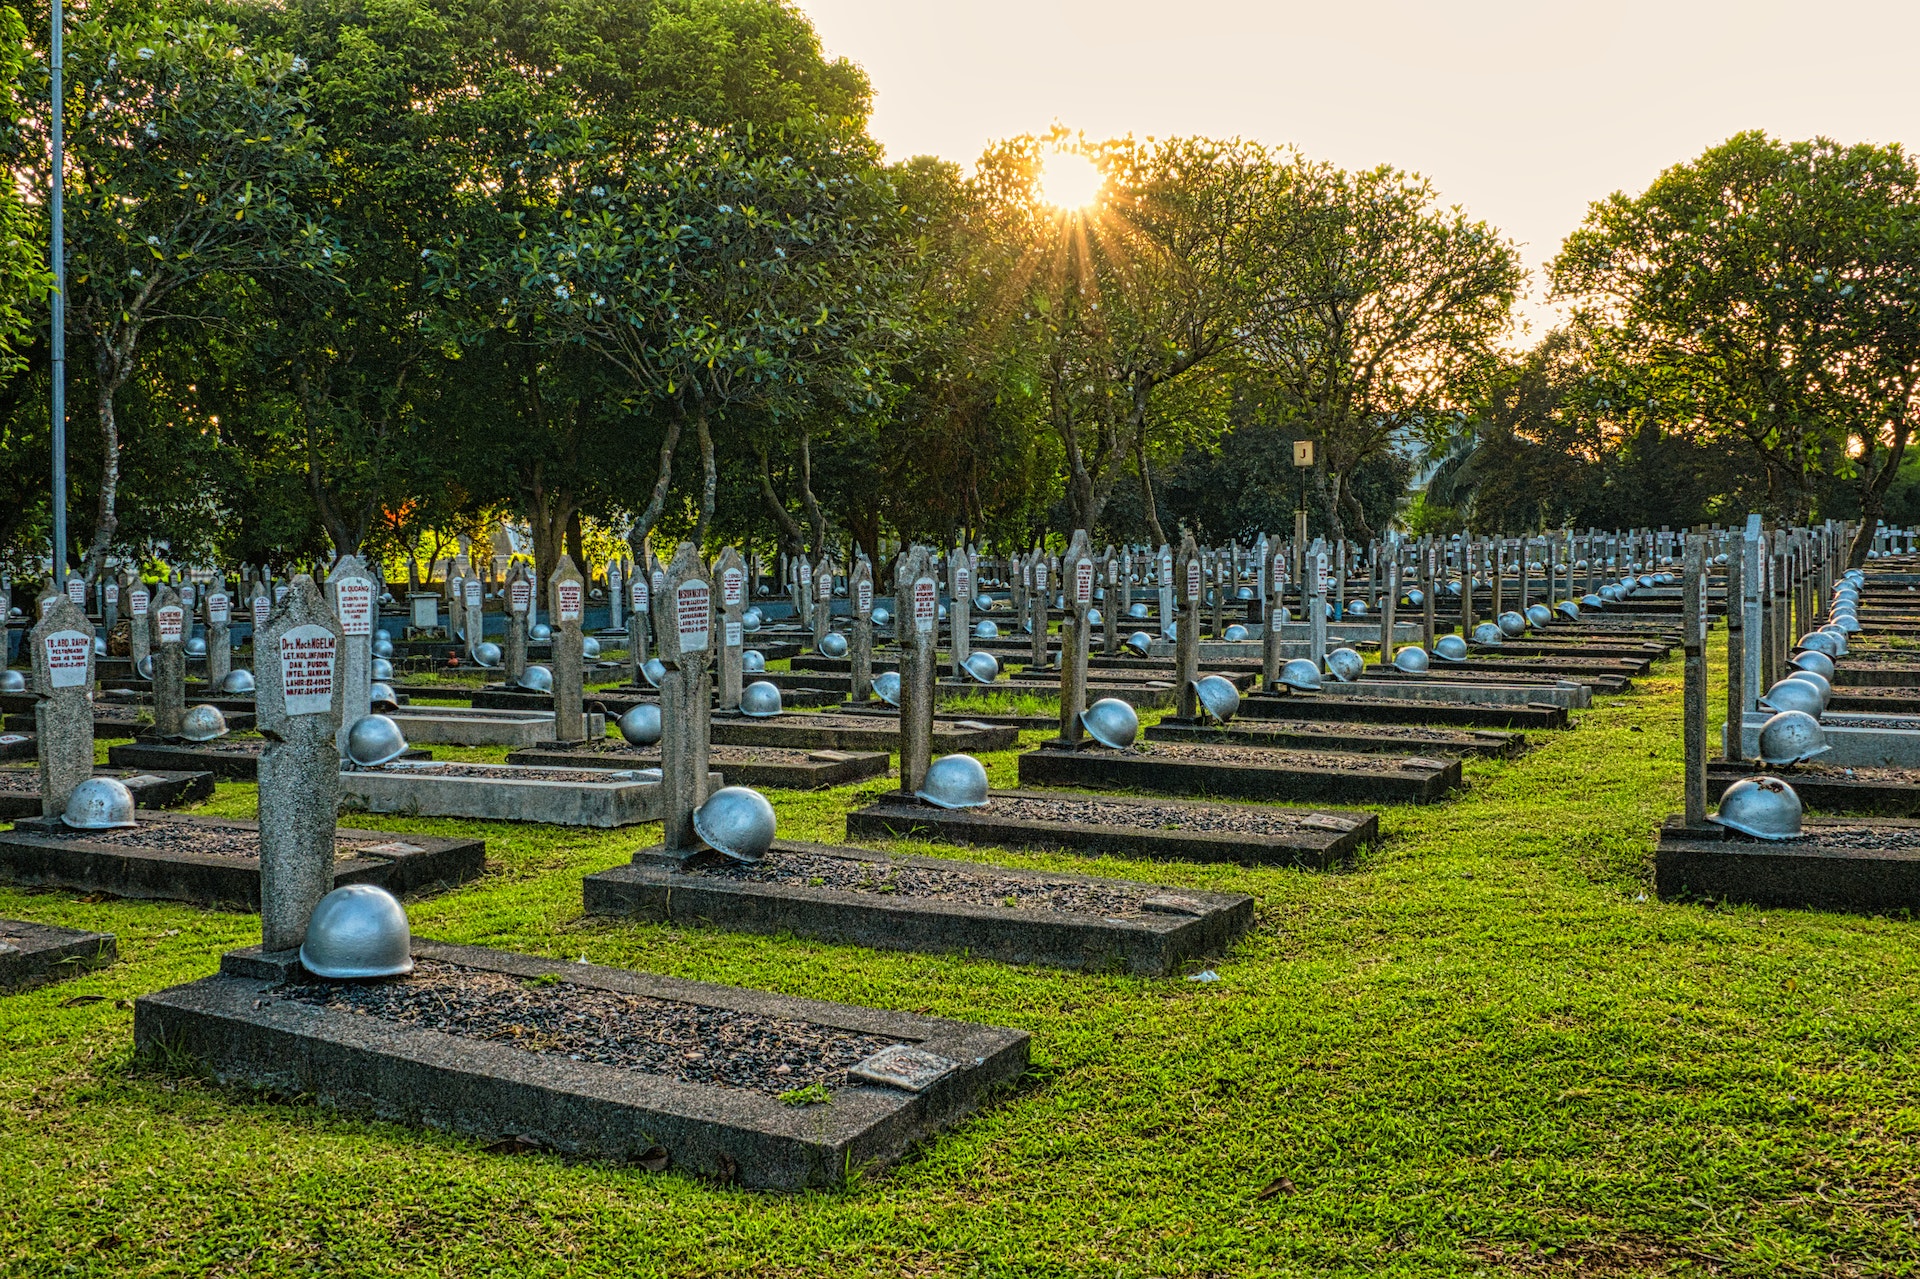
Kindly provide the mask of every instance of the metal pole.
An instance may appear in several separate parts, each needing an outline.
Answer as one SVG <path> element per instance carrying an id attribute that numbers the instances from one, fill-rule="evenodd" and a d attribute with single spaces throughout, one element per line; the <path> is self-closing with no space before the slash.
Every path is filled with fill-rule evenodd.
<path id="1" fill-rule="evenodd" d="M 67 557 L 67 534 L 65 432 L 65 345 L 64 336 L 66 276 L 64 261 L 63 100 L 63 18 L 61 0 L 52 0 L 50 54 L 51 130 L 50 255 L 54 284 L 51 302 L 50 342 L 52 373 L 51 413 L 52 457 L 53 578 L 56 588 L 65 590 Z"/>

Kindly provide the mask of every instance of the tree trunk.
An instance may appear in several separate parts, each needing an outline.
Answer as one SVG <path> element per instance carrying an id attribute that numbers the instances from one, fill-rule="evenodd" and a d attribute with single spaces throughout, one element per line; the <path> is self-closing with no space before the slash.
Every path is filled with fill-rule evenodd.
<path id="1" fill-rule="evenodd" d="M 652 530 L 664 509 L 671 484 L 674 455 L 682 424 L 679 416 L 675 415 L 669 418 L 665 435 L 659 453 L 656 481 L 647 506 L 638 514 L 628 536 L 628 543 L 637 565 L 645 565 L 644 553 Z"/>
<path id="2" fill-rule="evenodd" d="M 100 485 L 97 500 L 95 532 L 90 542 L 84 575 L 89 582 L 98 579 L 117 529 L 117 491 L 120 469 L 116 408 L 117 393 L 131 372 L 134 336 L 128 332 L 120 342 L 105 337 L 96 341 L 97 407 L 102 445 Z"/>
<path id="3" fill-rule="evenodd" d="M 803 506 L 807 514 L 812 536 L 812 556 L 816 557 L 824 551 L 827 538 L 827 524 L 824 514 L 811 485 L 811 467 L 810 432 L 803 432 L 801 438 L 801 464 L 800 483 Z"/>
<path id="4" fill-rule="evenodd" d="M 696 417 L 697 440 L 700 449 L 703 472 L 703 486 L 694 542 L 703 555 L 716 506 L 717 492 L 717 468 L 714 445 L 707 416 L 703 409 Z"/>
<path id="5" fill-rule="evenodd" d="M 773 485 L 769 455 L 765 445 L 761 443 L 758 447 L 759 481 L 763 503 L 775 521 L 782 549 L 790 559 L 804 554 L 805 547 L 804 531 L 780 499 Z"/>
<path id="6" fill-rule="evenodd" d="M 1135 459 L 1142 492 L 1143 508 L 1151 545 L 1156 547 L 1168 543 L 1157 512 L 1157 507 L 1143 435 L 1135 440 Z"/>
<path id="7" fill-rule="evenodd" d="M 1861 526 L 1849 548 L 1848 561 L 1850 567 L 1863 568 L 1875 534 L 1884 514 L 1884 499 L 1901 466 L 1911 427 L 1904 413 L 1896 422 L 1892 443 L 1879 467 L 1868 482 L 1861 486 Z"/>

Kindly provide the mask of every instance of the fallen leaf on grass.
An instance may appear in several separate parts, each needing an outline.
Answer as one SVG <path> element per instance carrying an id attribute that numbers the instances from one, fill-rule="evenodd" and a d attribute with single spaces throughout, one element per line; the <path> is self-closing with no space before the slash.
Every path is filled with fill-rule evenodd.
<path id="1" fill-rule="evenodd" d="M 536 1153 L 541 1149 L 538 1143 L 523 1135 L 516 1135 L 488 1145 L 485 1149 L 486 1153 L 498 1155 L 515 1155 Z"/>
<path id="2" fill-rule="evenodd" d="M 60 1007 L 74 1007 L 101 1002 L 105 1000 L 106 996 L 94 994 L 95 995 L 78 995 L 69 997 L 61 1001 Z"/>
<path id="3" fill-rule="evenodd" d="M 1255 1200 L 1262 1201 L 1270 1199 L 1280 1194 L 1292 1194 L 1295 1190 L 1295 1184 L 1285 1177 L 1272 1180 L 1256 1193 Z"/>
<path id="4" fill-rule="evenodd" d="M 636 1162 L 640 1167 L 651 1172 L 660 1172 L 665 1170 L 669 1162 L 669 1154 L 663 1147 L 654 1146 L 643 1152 Z"/>

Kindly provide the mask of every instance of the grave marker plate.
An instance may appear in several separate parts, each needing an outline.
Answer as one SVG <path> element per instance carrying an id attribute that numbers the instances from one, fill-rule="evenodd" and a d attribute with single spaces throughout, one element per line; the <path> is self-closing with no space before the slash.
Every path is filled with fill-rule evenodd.
<path id="1" fill-rule="evenodd" d="M 682 583 L 675 593 L 675 614 L 678 652 L 682 654 L 705 653 L 711 646 L 711 591 L 707 582 L 700 580 L 691 580 Z"/>
<path id="2" fill-rule="evenodd" d="M 336 645 L 335 634 L 327 628 L 314 623 L 290 628 L 281 634 L 278 644 L 279 663 L 286 715 L 300 716 L 328 713 L 333 704 Z"/>
<path id="3" fill-rule="evenodd" d="M 93 649 L 93 641 L 90 635 L 78 630 L 64 629 L 46 635 L 42 642 L 49 686 L 55 689 L 79 687 L 84 688 L 89 685 L 88 671 Z"/>

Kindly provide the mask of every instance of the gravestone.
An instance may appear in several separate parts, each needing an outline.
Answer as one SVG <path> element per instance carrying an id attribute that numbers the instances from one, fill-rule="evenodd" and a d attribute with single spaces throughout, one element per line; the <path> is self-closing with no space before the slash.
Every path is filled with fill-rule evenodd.
<path id="1" fill-rule="evenodd" d="M 1100 574 L 1106 586 L 1105 607 L 1101 610 L 1103 632 L 1102 653 L 1112 657 L 1118 650 L 1118 628 L 1120 615 L 1126 606 L 1125 597 L 1127 593 L 1120 577 L 1120 563 L 1113 546 L 1109 543 L 1100 562 Z"/>
<path id="2" fill-rule="evenodd" d="M 718 695 L 720 711 L 733 712 L 738 709 L 743 682 L 744 633 L 742 619 L 746 604 L 747 576 L 742 557 L 734 547 L 726 546 L 712 565 L 713 582 L 718 585 L 721 616 L 721 643 L 719 649 Z"/>
<path id="3" fill-rule="evenodd" d="M 1075 746 L 1085 737 L 1080 715 L 1086 708 L 1088 659 L 1090 639 L 1089 611 L 1091 607 L 1096 570 L 1086 530 L 1075 530 L 1064 557 L 1062 568 L 1067 607 L 1061 640 L 1061 699 L 1059 740 Z"/>
<path id="4" fill-rule="evenodd" d="M 340 623 L 310 576 L 297 575 L 255 642 L 256 702 L 259 728 L 268 741 L 257 763 L 263 948 L 269 952 L 299 947 L 313 908 L 333 886 L 336 816 L 338 804 L 342 642 Z"/>
<path id="5" fill-rule="evenodd" d="M 871 616 L 874 591 L 871 565 L 863 552 L 857 552 L 855 562 L 849 576 L 849 595 L 853 618 L 853 625 L 849 648 L 850 664 L 850 701 L 858 705 L 866 703 L 872 696 L 872 657 L 873 631 Z"/>
<path id="6" fill-rule="evenodd" d="M 1176 621 L 1175 654 L 1175 680 L 1178 686 L 1176 715 L 1191 720 L 1198 715 L 1198 703 L 1194 685 L 1198 678 L 1198 651 L 1204 604 L 1203 592 L 1204 570 L 1201 555 L 1190 532 L 1183 532 L 1181 544 L 1174 556 L 1171 576 L 1179 609 Z"/>
<path id="7" fill-rule="evenodd" d="M 476 648 L 484 640 L 484 585 L 478 578 L 470 576 L 463 579 L 460 586 L 463 617 L 461 625 L 464 632 L 465 656 L 469 661 L 473 660 Z"/>
<path id="8" fill-rule="evenodd" d="M 1420 577 L 1423 595 L 1422 608 L 1422 647 L 1431 653 L 1436 639 L 1436 596 L 1440 578 L 1439 566 L 1440 548 L 1429 535 L 1422 543 Z"/>
<path id="9" fill-rule="evenodd" d="M 1328 554 L 1323 541 L 1316 538 L 1310 557 L 1309 571 L 1311 575 L 1312 598 L 1306 609 L 1309 625 L 1309 656 L 1318 668 L 1324 670 L 1327 647 L 1327 602 L 1329 582 Z"/>
<path id="10" fill-rule="evenodd" d="M 644 683 L 641 671 L 651 651 L 652 612 L 652 593 L 648 570 L 637 564 L 628 588 L 630 608 L 629 633 L 629 648 L 630 682 L 638 685 Z"/>
<path id="11" fill-rule="evenodd" d="M 1216 550 L 1213 555 L 1213 571 L 1214 591 L 1210 634 L 1217 639 L 1224 633 L 1227 600 L 1234 592 L 1237 585 L 1232 574 L 1233 557 L 1230 550 Z"/>
<path id="12" fill-rule="evenodd" d="M 142 661 L 151 655 L 151 592 L 143 580 L 137 576 L 130 574 L 125 578 L 126 594 L 130 619 L 130 659 L 136 674 Z"/>
<path id="13" fill-rule="evenodd" d="M 583 623 L 586 593 L 584 580 L 569 556 L 563 554 L 549 581 L 549 606 L 553 629 L 552 650 L 553 698 L 556 740 L 566 742 L 585 740 L 587 736 L 583 704 Z"/>
<path id="14" fill-rule="evenodd" d="M 377 614 L 378 583 L 357 557 L 345 555 L 335 565 L 327 581 L 326 597 L 338 623 L 340 638 L 335 675 L 339 721 L 336 736 L 337 758 L 346 759 L 347 735 L 355 722 L 371 713 L 371 688 L 372 635 Z"/>
<path id="15" fill-rule="evenodd" d="M 1706 539 L 1699 534 L 1687 534 L 1683 565 L 1683 702 L 1684 798 L 1686 827 L 1693 831 L 1705 827 L 1707 796 L 1706 746 L 1708 687 L 1705 647 L 1708 629 Z"/>
<path id="16" fill-rule="evenodd" d="M 45 598 L 38 621 L 28 633 L 34 694 L 41 810 L 46 817 L 61 815 L 74 788 L 92 775 L 94 756 L 92 689 L 94 676 L 93 630 L 84 611 L 65 596 L 55 595 Z"/>
<path id="17" fill-rule="evenodd" d="M 811 631 L 814 624 L 813 579 L 813 570 L 811 562 L 807 559 L 802 551 L 798 556 L 798 580 L 796 584 L 797 608 L 802 627 Z"/>
<path id="18" fill-rule="evenodd" d="M 1173 577 L 1173 552 L 1164 542 L 1159 549 L 1155 567 L 1155 582 L 1157 593 L 1156 619 L 1162 635 L 1166 635 L 1170 623 L 1175 620 L 1175 607 Z"/>
<path id="19" fill-rule="evenodd" d="M 1390 666 L 1394 652 L 1395 634 L 1394 628 L 1400 589 L 1400 561 L 1398 545 L 1390 542 L 1390 549 L 1385 568 L 1385 589 L 1382 597 L 1380 643 L 1381 662 Z"/>
<path id="20" fill-rule="evenodd" d="M 1337 614 L 1343 622 L 1347 619 L 1345 602 L 1347 579 L 1347 541 L 1343 535 L 1336 543 L 1334 554 L 1335 605 Z"/>
<path id="21" fill-rule="evenodd" d="M 609 630 L 622 630 L 623 623 L 624 589 L 626 577 L 621 560 L 617 557 L 608 561 L 606 573 L 607 587 L 607 596 L 609 604 Z"/>
<path id="22" fill-rule="evenodd" d="M 1036 669 L 1045 667 L 1047 660 L 1048 626 L 1051 587 L 1049 558 L 1042 549 L 1033 556 L 1031 606 L 1033 622 L 1030 663 Z"/>
<path id="23" fill-rule="evenodd" d="M 948 557 L 948 569 L 950 602 L 950 652 L 954 679 L 964 679 L 966 674 L 964 664 L 971 651 L 971 567 L 965 547 L 957 542 Z"/>
<path id="24" fill-rule="evenodd" d="M 896 632 L 900 648 L 900 759 L 902 792 L 910 794 L 920 789 L 931 760 L 933 720 L 937 672 L 935 664 L 938 629 L 938 586 L 932 550 L 915 542 L 896 564 Z"/>
<path id="25" fill-rule="evenodd" d="M 1285 612 L 1284 599 L 1289 569 L 1289 552 L 1284 542 L 1276 537 L 1267 542 L 1266 595 L 1264 599 L 1264 621 L 1262 639 L 1262 687 L 1270 692 L 1279 689 L 1278 678 L 1282 663 Z"/>
<path id="26" fill-rule="evenodd" d="M 663 734 L 661 739 L 663 847 L 671 853 L 699 847 L 692 821 L 694 813 L 707 798 L 709 782 L 709 698 L 707 666 L 713 644 L 713 587 L 693 544 L 682 541 L 653 594 L 653 620 L 659 639 L 659 657 L 666 669 L 660 692 Z"/>
<path id="27" fill-rule="evenodd" d="M 532 574 L 524 562 L 514 562 L 507 572 L 505 587 L 507 606 L 506 629 L 503 658 L 506 680 L 509 684 L 518 684 L 524 675 L 528 664 L 527 649 L 534 594 Z"/>
<path id="28" fill-rule="evenodd" d="M 158 736 L 171 737 L 179 735 L 185 708 L 185 639 L 189 624 L 189 614 L 170 585 L 162 585 L 153 598 L 151 609 L 154 641 L 152 690 L 154 710 L 154 731 Z"/>
<path id="29" fill-rule="evenodd" d="M 204 597 L 205 619 L 207 646 L 207 679 L 210 687 L 216 694 L 231 670 L 231 641 L 232 597 L 221 574 L 216 574 Z"/>
<path id="30" fill-rule="evenodd" d="M 261 576 L 251 583 L 248 605 L 252 624 L 251 639 L 257 661 L 260 637 L 271 615 L 274 599 L 271 588 L 265 577 Z"/>
<path id="31" fill-rule="evenodd" d="M 813 649 L 817 652 L 824 637 L 831 629 L 834 566 L 830 555 L 824 552 L 812 570 L 813 611 L 811 622 L 811 640 Z"/>
<path id="32" fill-rule="evenodd" d="M 110 634 L 117 624 L 120 609 L 121 587 L 118 575 L 110 571 L 104 575 L 101 585 L 101 613 L 104 630 Z M 4 613 L 10 604 L 10 589 L 8 584 L 0 581 L 0 613 Z"/>
<path id="33" fill-rule="evenodd" d="M 1472 539 L 1463 538 L 1460 544 L 1461 622 L 1463 636 L 1471 637 L 1476 621 L 1474 586 L 1475 571 Z"/>

